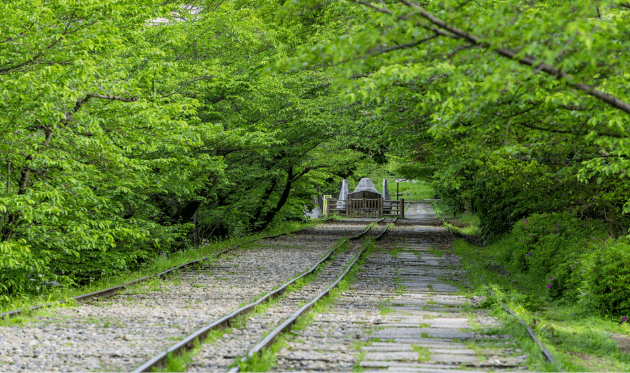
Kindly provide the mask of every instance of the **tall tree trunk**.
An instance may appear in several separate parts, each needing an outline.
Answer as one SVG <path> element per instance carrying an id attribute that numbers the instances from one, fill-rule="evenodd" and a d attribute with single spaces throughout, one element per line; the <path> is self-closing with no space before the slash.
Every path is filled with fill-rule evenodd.
<path id="1" fill-rule="evenodd" d="M 274 208 L 266 213 L 264 216 L 261 225 L 257 228 L 261 231 L 265 229 L 272 221 L 276 215 L 282 208 L 287 201 L 290 194 L 294 176 L 292 166 L 287 171 L 287 180 L 282 194 L 278 202 Z"/>
<path id="2" fill-rule="evenodd" d="M 271 183 L 266 189 L 263 195 L 259 200 L 259 205 L 253 214 L 249 221 L 249 226 L 253 226 L 261 217 L 265 206 L 267 202 L 270 198 L 274 190 L 277 185 L 277 179 L 273 178 Z"/>

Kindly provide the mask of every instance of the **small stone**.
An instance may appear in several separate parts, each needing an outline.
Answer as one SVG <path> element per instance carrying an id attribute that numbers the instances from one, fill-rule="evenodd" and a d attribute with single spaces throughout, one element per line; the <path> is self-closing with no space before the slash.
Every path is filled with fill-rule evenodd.
<path id="1" fill-rule="evenodd" d="M 124 335 L 122 339 L 125 341 L 130 341 L 134 340 L 131 338 L 133 337 L 127 334 L 125 335 Z"/>

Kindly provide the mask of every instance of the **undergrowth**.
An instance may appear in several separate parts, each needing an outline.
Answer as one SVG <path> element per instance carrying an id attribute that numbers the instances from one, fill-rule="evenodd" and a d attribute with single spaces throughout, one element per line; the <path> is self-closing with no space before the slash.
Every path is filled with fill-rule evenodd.
<path id="1" fill-rule="evenodd" d="M 482 307 L 494 308 L 494 313 L 503 320 L 503 325 L 490 333 L 514 335 L 529 357 L 527 361 L 530 369 L 545 371 L 630 371 L 630 355 L 621 351 L 610 335 L 617 333 L 630 335 L 630 327 L 621 320 L 630 310 L 630 246 L 624 238 L 616 240 L 607 239 L 607 227 L 598 220 L 583 220 L 564 214 L 532 214 L 514 225 L 511 232 L 498 238 L 485 247 L 480 248 L 462 240 L 456 240 L 453 245 L 455 255 L 472 260 L 462 260 L 477 295 L 490 296 L 480 276 L 487 282 L 497 297 L 488 297 Z M 529 325 L 557 359 L 557 364 L 551 364 L 543 359 L 540 348 L 532 341 L 521 324 L 501 308 L 500 303 L 505 304 Z M 458 226 L 448 224 L 455 231 L 479 234 L 479 219 L 472 214 L 457 214 Z M 447 219 L 455 215 L 442 203 L 433 203 L 435 211 Z M 470 228 L 461 228 L 468 223 Z"/>
<path id="2" fill-rule="evenodd" d="M 482 307 L 492 308 L 495 314 L 503 321 L 503 325 L 495 330 L 495 334 L 509 334 L 519 339 L 520 345 L 528 355 L 527 363 L 531 369 L 546 371 L 630 371 L 630 355 L 621 351 L 615 342 L 610 338 L 613 333 L 622 333 L 630 336 L 630 327 L 611 317 L 604 317 L 585 308 L 579 304 L 562 299 L 554 301 L 548 295 L 545 281 L 536 280 L 526 274 L 508 272 L 501 258 L 501 253 L 506 250 L 506 242 L 502 240 L 483 248 L 473 246 L 463 240 L 456 240 L 453 245 L 455 254 L 463 258 L 471 258 L 472 264 L 466 260 L 461 261 L 468 271 L 469 278 L 478 295 L 489 296 L 487 289 L 480 277 L 486 281 L 497 297 L 488 297 Z M 499 302 L 506 305 L 533 328 L 536 334 L 552 353 L 557 360 L 557 364 L 551 364 L 544 360 L 540 349 L 530 338 L 521 324 L 501 308 Z"/>
<path id="3" fill-rule="evenodd" d="M 108 277 L 97 280 L 85 285 L 75 287 L 55 286 L 43 290 L 38 294 L 20 294 L 9 296 L 0 305 L 0 313 L 19 309 L 27 310 L 35 305 L 48 304 L 52 307 L 64 306 L 56 302 L 63 300 L 70 302 L 66 306 L 70 306 L 74 304 L 71 298 L 115 286 L 147 276 L 153 275 L 178 265 L 207 256 L 210 256 L 225 249 L 242 242 L 267 236 L 292 231 L 317 224 L 319 220 L 308 224 L 292 222 L 286 222 L 259 234 L 220 241 L 188 250 L 170 254 L 166 257 L 160 257 L 143 264 L 140 269 L 132 271 L 119 273 L 115 276 Z M 31 312 L 26 310 L 21 318 L 27 318 L 37 315 L 39 311 Z M 213 261 L 212 256 L 207 262 Z"/>

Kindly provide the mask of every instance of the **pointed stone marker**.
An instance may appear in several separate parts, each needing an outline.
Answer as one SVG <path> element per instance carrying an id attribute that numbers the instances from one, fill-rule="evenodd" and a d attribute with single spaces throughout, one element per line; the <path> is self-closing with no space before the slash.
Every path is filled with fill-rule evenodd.
<path id="1" fill-rule="evenodd" d="M 348 181 L 347 179 L 343 179 L 341 188 L 336 207 L 339 208 L 345 208 L 346 201 L 348 197 L 349 193 L 349 186 Z"/>

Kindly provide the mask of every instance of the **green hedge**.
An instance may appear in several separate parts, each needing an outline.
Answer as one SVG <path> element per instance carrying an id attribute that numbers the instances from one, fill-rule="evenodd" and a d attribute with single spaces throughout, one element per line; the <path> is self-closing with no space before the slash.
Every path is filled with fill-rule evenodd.
<path id="1" fill-rule="evenodd" d="M 588 257 L 585 274 L 586 278 L 585 290 L 587 294 L 593 302 L 594 306 L 603 313 L 615 316 L 630 316 L 630 243 L 627 239 L 617 240 L 609 240 L 599 246 L 598 250 L 593 251 Z"/>
<path id="2" fill-rule="evenodd" d="M 527 279 L 534 295 L 553 301 L 579 303 L 599 313 L 614 316 L 626 316 L 630 314 L 630 243 L 626 237 L 616 240 L 608 238 L 607 224 L 601 220 L 589 219 L 581 219 L 567 214 L 552 213 L 548 214 L 533 214 L 514 224 L 510 234 L 496 244 L 501 246 L 499 259 L 511 274 Z"/>

